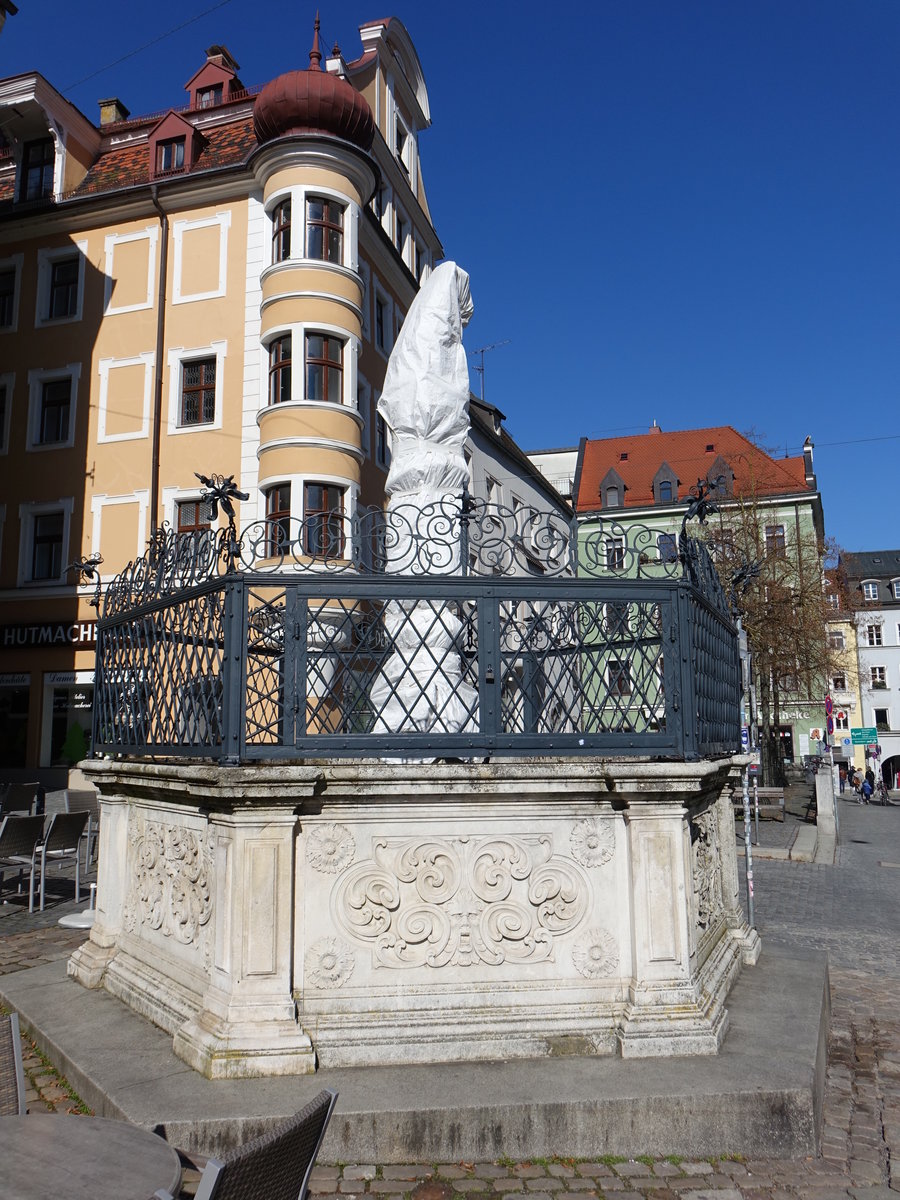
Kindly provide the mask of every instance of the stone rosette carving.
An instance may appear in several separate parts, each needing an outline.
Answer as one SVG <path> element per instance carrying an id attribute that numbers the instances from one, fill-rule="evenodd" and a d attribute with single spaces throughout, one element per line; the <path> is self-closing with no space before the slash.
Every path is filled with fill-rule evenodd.
<path id="1" fill-rule="evenodd" d="M 540 962 L 552 957 L 557 939 L 575 931 L 589 909 L 591 892 L 588 880 L 576 863 L 554 855 L 550 837 L 505 835 L 488 837 L 385 838 L 374 841 L 372 857 L 350 871 L 335 890 L 332 907 L 336 924 L 351 941 L 371 947 L 375 964 L 391 968 L 497 966 L 506 963 Z"/>
<path id="2" fill-rule="evenodd" d="M 602 821 L 596 818 L 587 818 L 575 824 L 570 835 L 570 844 L 573 856 L 580 864 L 588 868 L 599 867 L 612 859 L 615 851 L 615 842 L 614 831 L 610 821 Z"/>
<path id="3" fill-rule="evenodd" d="M 339 988 L 348 980 L 354 969 L 355 961 L 351 948 L 337 939 L 329 937 L 318 940 L 308 951 L 306 972 L 309 983 L 319 989 Z"/>
<path id="4" fill-rule="evenodd" d="M 355 858 L 356 850 L 352 834 L 348 828 L 341 824 L 330 822 L 325 824 L 313 826 L 310 831 L 307 842 L 306 853 L 307 860 L 313 868 L 324 873 L 337 874 L 351 865 Z"/>
<path id="5" fill-rule="evenodd" d="M 572 952 L 573 963 L 577 971 L 583 976 L 590 979 L 615 975 L 618 969 L 619 958 L 617 941 L 609 931 L 599 927 L 588 929 L 573 947 Z"/>
<path id="6" fill-rule="evenodd" d="M 213 864 L 211 839 L 199 831 L 151 820 L 143 820 L 132 813 L 129 828 L 130 883 L 123 908 L 123 924 L 126 932 L 133 933 L 144 927 L 197 950 L 209 966 L 210 950 L 207 928 L 213 911 Z"/>
<path id="7" fill-rule="evenodd" d="M 692 819 L 692 873 L 697 925 L 703 931 L 713 926 L 724 908 L 722 884 L 722 867 L 718 831 L 717 815 L 714 807 Z"/>

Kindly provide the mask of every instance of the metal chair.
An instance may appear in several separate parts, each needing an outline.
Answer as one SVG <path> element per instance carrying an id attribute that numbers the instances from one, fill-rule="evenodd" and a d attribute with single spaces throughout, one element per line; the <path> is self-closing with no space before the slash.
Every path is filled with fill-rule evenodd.
<path id="1" fill-rule="evenodd" d="M 40 805 L 44 795 L 44 790 L 40 782 L 32 783 L 10 783 L 0 801 L 0 814 L 5 815 L 12 812 L 26 812 L 33 815 L 40 811 Z"/>
<path id="2" fill-rule="evenodd" d="M 25 1084 L 18 1015 L 12 1013 L 5 1016 L 0 1014 L 0 1116 L 26 1116 Z"/>
<path id="3" fill-rule="evenodd" d="M 29 911 L 33 911 L 33 896 L 37 851 L 43 837 L 44 827 L 44 816 L 19 815 L 14 813 L 4 816 L 0 822 L 0 889 L 2 887 L 7 871 L 11 868 L 18 872 L 17 894 L 21 893 L 22 878 L 26 869 L 29 869 Z"/>
<path id="4" fill-rule="evenodd" d="M 35 850 L 34 855 L 40 880 L 39 899 L 39 911 L 43 912 L 45 903 L 45 877 L 48 864 L 60 863 L 72 859 L 75 864 L 75 902 L 80 902 L 80 843 L 89 819 L 89 812 L 55 813 L 50 819 L 44 838 Z M 34 869 L 33 865 L 29 898 L 29 912 L 33 912 L 33 887 Z"/>
<path id="5" fill-rule="evenodd" d="M 221 1158 L 207 1158 L 194 1200 L 305 1200 L 310 1176 L 337 1098 L 337 1092 L 325 1088 L 306 1106 L 273 1130 L 227 1153 Z M 170 1193 L 160 1190 L 155 1193 L 156 1200 L 174 1200 Z"/>
<path id="6" fill-rule="evenodd" d="M 96 855 L 96 849 L 99 836 L 100 806 L 98 793 L 94 790 L 86 790 L 64 789 L 63 793 L 66 812 L 80 812 L 85 811 L 89 813 L 87 827 L 82 839 L 85 849 L 84 858 L 84 871 L 87 872 Z"/>

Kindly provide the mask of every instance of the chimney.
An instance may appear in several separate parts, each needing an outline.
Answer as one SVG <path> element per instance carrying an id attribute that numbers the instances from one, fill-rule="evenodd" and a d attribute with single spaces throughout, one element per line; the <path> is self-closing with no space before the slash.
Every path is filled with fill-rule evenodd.
<path id="1" fill-rule="evenodd" d="M 111 98 L 107 99 L 102 99 L 98 101 L 100 109 L 100 123 L 101 127 L 116 122 L 127 120 L 130 114 L 128 109 L 124 105 L 118 98 Z"/>
<path id="2" fill-rule="evenodd" d="M 654 417 L 652 424 L 650 428 L 649 433 L 654 434 L 660 434 L 662 431 L 655 418 Z"/>
<path id="3" fill-rule="evenodd" d="M 803 445 L 803 456 L 805 480 L 808 486 L 816 488 L 816 477 L 813 468 L 813 454 L 814 444 L 810 436 L 807 437 Z"/>

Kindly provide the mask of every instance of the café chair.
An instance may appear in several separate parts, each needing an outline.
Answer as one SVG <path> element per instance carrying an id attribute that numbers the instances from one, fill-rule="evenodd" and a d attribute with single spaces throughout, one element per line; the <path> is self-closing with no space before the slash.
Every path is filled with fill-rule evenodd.
<path id="1" fill-rule="evenodd" d="M 64 789 L 63 793 L 66 812 L 85 811 L 89 814 L 86 831 L 81 837 L 84 844 L 84 871 L 87 872 L 96 855 L 97 842 L 99 837 L 100 805 L 98 793 L 92 789 Z"/>
<path id="2" fill-rule="evenodd" d="M 26 1116 L 25 1083 L 18 1016 L 15 1012 L 8 1015 L 0 1015 L 0 1116 Z"/>
<path id="3" fill-rule="evenodd" d="M 183 1155 L 203 1168 L 195 1195 L 195 1200 L 305 1200 L 311 1173 L 337 1099 L 337 1092 L 325 1088 L 305 1107 L 272 1130 L 224 1154 L 221 1158 Z M 170 1192 L 158 1190 L 153 1200 L 175 1200 Z"/>
<path id="4" fill-rule="evenodd" d="M 39 894 L 39 911 L 43 912 L 45 904 L 45 878 L 48 865 L 59 864 L 68 861 L 75 861 L 75 902 L 80 902 L 80 843 L 89 819 L 89 812 L 56 813 L 50 818 L 43 840 L 34 850 L 29 899 L 29 912 L 33 912 L 33 900 L 35 865 L 40 879 Z"/>
<path id="5" fill-rule="evenodd" d="M 18 875 L 17 894 L 21 893 L 22 878 L 25 870 L 29 869 L 29 911 L 33 911 L 34 878 L 36 869 L 37 852 L 43 837 L 44 825 L 44 817 L 10 813 L 0 819 L 0 890 L 2 888 L 6 873 L 12 868 Z"/>
<path id="6" fill-rule="evenodd" d="M 38 801 L 42 796 L 44 790 L 38 782 L 32 783 L 9 783 L 0 800 L 0 814 L 5 815 L 12 812 L 35 814 L 37 810 Z"/>

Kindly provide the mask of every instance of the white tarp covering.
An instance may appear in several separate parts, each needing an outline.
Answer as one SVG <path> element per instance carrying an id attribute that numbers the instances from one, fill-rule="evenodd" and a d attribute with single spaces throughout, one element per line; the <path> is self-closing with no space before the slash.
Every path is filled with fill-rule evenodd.
<path id="1" fill-rule="evenodd" d="M 463 451 L 469 428 L 468 407 L 469 375 L 461 333 L 473 313 L 467 274 L 450 261 L 433 272 L 412 303 L 390 358 L 378 410 L 390 430 L 392 457 L 387 482 L 387 572 L 438 575 L 460 572 L 459 526 L 455 518 L 468 471 Z M 461 732 L 474 727 L 478 693 L 462 679 L 462 664 L 456 644 L 463 625 L 451 606 L 438 601 L 391 601 L 384 618 L 392 652 L 371 690 L 371 700 L 378 717 L 374 732 Z"/>

